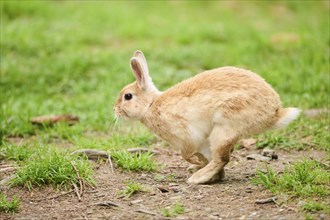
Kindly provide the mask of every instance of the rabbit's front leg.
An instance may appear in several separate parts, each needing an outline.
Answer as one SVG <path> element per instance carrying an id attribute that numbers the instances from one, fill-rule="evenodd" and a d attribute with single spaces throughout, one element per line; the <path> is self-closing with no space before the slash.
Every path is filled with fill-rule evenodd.
<path id="1" fill-rule="evenodd" d="M 192 165 L 187 168 L 187 169 L 190 173 L 194 173 L 196 172 L 207 165 L 208 164 L 208 160 L 204 157 L 204 155 L 198 152 L 196 153 L 189 158 L 185 160 L 189 161 L 187 162 L 193 163 Z"/>
<path id="2" fill-rule="evenodd" d="M 203 162 L 198 164 L 193 164 L 187 168 L 187 171 L 191 173 L 195 173 L 196 172 L 207 165 L 212 158 L 212 153 L 210 148 L 210 144 L 208 140 L 204 140 L 202 144 L 199 146 L 198 151 L 195 156 L 199 157 L 200 159 L 198 160 Z"/>
<path id="3" fill-rule="evenodd" d="M 211 133 L 210 137 L 210 141 L 212 153 L 212 159 L 206 166 L 195 173 L 188 179 L 188 183 L 195 184 L 200 184 L 213 182 L 223 178 L 224 176 L 224 166 L 229 162 L 230 158 L 231 151 L 234 145 L 237 141 L 239 136 L 235 133 L 234 129 L 230 129 L 229 127 L 224 127 L 219 125 L 214 127 Z"/>

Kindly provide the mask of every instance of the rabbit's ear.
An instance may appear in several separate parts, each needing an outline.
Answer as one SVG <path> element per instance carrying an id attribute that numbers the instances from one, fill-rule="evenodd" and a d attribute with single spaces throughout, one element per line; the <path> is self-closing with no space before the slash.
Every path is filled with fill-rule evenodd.
<path id="1" fill-rule="evenodd" d="M 148 72 L 145 72 L 143 67 L 142 67 L 141 63 L 138 59 L 137 57 L 132 57 L 130 61 L 131 68 L 133 72 L 139 87 L 142 89 L 148 90 L 149 85 L 150 87 L 150 82 L 152 85 L 152 83 L 149 76 Z"/>
<path id="2" fill-rule="evenodd" d="M 142 67 L 144 73 L 148 74 L 149 76 L 149 72 L 147 62 L 145 57 L 142 51 L 138 50 L 133 53 L 133 57 L 136 57 L 139 61 Z"/>

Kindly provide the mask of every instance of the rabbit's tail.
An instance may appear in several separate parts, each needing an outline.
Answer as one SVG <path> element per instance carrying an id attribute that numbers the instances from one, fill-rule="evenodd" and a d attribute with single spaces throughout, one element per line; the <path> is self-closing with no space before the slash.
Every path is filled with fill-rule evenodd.
<path id="1" fill-rule="evenodd" d="M 273 125 L 273 129 L 278 129 L 283 128 L 298 117 L 301 111 L 301 109 L 289 107 L 290 108 L 283 108 L 279 109 L 277 113 L 278 119 L 274 126 Z"/>

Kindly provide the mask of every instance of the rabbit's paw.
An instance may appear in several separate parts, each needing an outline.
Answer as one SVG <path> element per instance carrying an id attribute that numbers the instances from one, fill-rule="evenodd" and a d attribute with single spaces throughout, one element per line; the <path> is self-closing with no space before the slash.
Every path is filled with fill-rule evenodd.
<path id="1" fill-rule="evenodd" d="M 198 184 L 211 183 L 219 180 L 224 178 L 224 171 L 218 164 L 210 162 L 206 167 L 205 167 L 201 169 L 195 173 L 189 178 L 187 182 L 191 184 Z M 221 169 L 219 172 L 219 168 Z"/>
<path id="2" fill-rule="evenodd" d="M 195 173 L 196 172 L 202 168 L 203 168 L 203 166 L 192 164 L 194 165 L 189 166 L 187 169 L 187 171 L 191 173 Z"/>

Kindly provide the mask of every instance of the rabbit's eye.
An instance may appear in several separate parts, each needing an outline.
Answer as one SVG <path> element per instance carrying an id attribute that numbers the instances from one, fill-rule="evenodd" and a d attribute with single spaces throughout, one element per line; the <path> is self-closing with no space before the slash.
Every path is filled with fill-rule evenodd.
<path id="1" fill-rule="evenodd" d="M 131 100 L 132 98 L 132 94 L 130 93 L 128 93 L 124 95 L 125 100 Z"/>

